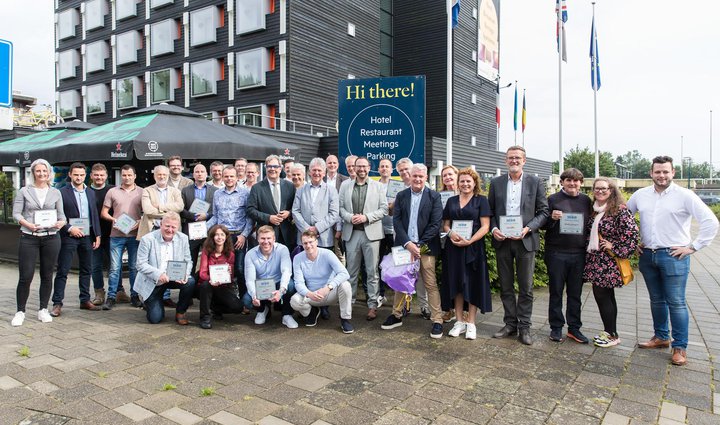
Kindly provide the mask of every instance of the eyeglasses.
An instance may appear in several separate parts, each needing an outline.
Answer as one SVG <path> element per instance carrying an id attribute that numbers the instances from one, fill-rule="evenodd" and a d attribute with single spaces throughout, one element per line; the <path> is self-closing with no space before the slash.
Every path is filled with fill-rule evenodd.
<path id="1" fill-rule="evenodd" d="M 282 167 L 279 165 L 266 165 L 266 168 L 269 169 L 278 169 Z"/>
<path id="2" fill-rule="evenodd" d="M 519 161 L 523 159 L 523 157 L 515 156 L 511 156 L 513 157 L 506 157 L 507 160 L 512 161 Z"/>
<path id="3" fill-rule="evenodd" d="M 600 187 L 598 188 L 597 188 L 592 189 L 596 192 L 601 192 L 599 193 L 607 192 L 611 189 L 608 187 Z"/>

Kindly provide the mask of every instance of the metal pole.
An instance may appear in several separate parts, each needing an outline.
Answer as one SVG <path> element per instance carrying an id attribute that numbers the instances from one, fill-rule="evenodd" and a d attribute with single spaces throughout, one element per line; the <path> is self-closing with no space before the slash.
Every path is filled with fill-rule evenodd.
<path id="1" fill-rule="evenodd" d="M 683 179 L 684 165 L 684 159 L 683 155 L 684 145 L 684 138 L 685 137 L 681 136 L 681 157 L 680 155 L 681 160 L 680 164 L 681 170 L 681 174 L 680 178 L 681 180 Z"/>
<path id="2" fill-rule="evenodd" d="M 563 144 L 562 137 L 562 53 L 564 49 L 562 38 L 562 33 L 564 25 L 562 21 L 562 4 L 558 4 L 557 18 L 559 27 L 558 38 L 558 47 L 559 45 L 558 54 L 558 98 L 559 100 L 558 105 L 559 121 L 558 119 L 559 133 L 558 139 L 559 145 L 559 174 L 564 170 Z"/>
<path id="3" fill-rule="evenodd" d="M 446 164 L 452 164 L 453 115 L 453 62 L 453 47 L 452 38 L 453 34 L 452 21 L 452 0 L 446 0 L 447 22 L 446 21 L 447 42 L 447 70 L 446 68 L 447 75 L 446 112 Z"/>
<path id="4" fill-rule="evenodd" d="M 596 81 L 593 81 L 594 105 L 594 130 L 595 152 L 595 167 L 594 169 L 596 178 L 600 176 L 599 171 L 599 161 L 598 138 L 597 108 L 597 85 Z M 594 46 L 595 53 L 597 56 L 596 29 L 593 33 L 593 38 L 592 42 Z M 592 2 L 593 14 L 593 21 L 594 23 L 595 11 L 595 2 Z M 595 73 L 599 72 L 595 68 Z M 597 79 L 597 75 L 595 74 L 595 78 Z"/>
<path id="5" fill-rule="evenodd" d="M 713 161 L 712 150 L 712 135 L 713 137 L 712 128 L 712 110 L 710 110 L 710 155 L 709 162 L 710 168 L 709 166 L 710 172 L 710 184 L 712 184 L 713 174 L 713 164 L 712 159 Z"/>

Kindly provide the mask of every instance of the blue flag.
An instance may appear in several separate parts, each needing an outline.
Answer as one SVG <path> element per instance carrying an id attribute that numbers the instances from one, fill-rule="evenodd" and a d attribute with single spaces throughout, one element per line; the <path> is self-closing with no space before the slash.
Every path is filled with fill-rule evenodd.
<path id="1" fill-rule="evenodd" d="M 594 20 L 594 15 L 593 17 L 591 29 L 590 52 L 589 56 L 591 61 L 591 87 L 595 90 L 599 90 L 601 86 L 601 82 L 599 62 L 599 56 L 597 38 L 597 34 L 595 29 Z"/>
<path id="2" fill-rule="evenodd" d="M 453 0 L 452 11 L 452 27 L 453 29 L 457 27 L 458 25 L 459 16 L 460 10 L 460 0 Z"/>

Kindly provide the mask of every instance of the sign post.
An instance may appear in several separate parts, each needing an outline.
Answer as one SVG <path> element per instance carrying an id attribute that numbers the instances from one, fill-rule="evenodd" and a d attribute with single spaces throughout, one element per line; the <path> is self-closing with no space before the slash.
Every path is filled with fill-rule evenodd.
<path id="1" fill-rule="evenodd" d="M 13 115 L 11 107 L 12 105 L 12 72 L 13 46 L 11 42 L 4 40 L 0 40 L 0 129 L 12 130 L 13 126 L 12 121 Z"/>
<path id="2" fill-rule="evenodd" d="M 341 80 L 338 85 L 339 126 L 338 131 L 339 156 L 341 169 L 346 173 L 343 160 L 351 155 L 367 157 L 371 166 L 371 175 L 377 175 L 378 166 L 381 159 L 389 159 L 394 165 L 400 158 L 408 157 L 415 163 L 424 163 L 425 139 L 425 76 L 410 76 L 408 77 L 396 77 Z"/>

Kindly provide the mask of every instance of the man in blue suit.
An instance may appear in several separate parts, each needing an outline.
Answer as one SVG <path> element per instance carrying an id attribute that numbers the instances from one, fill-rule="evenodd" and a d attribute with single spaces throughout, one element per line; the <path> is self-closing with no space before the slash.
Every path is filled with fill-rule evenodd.
<path id="1" fill-rule="evenodd" d="M 80 300 L 80 308 L 88 310 L 100 310 L 100 308 L 92 303 L 89 290 L 92 271 L 92 264 L 93 250 L 99 248 L 101 239 L 101 230 L 98 212 L 94 192 L 85 185 L 86 171 L 86 165 L 77 162 L 70 165 L 69 176 L 72 183 L 60 189 L 63 202 L 63 206 L 68 223 L 60 229 L 61 239 L 61 248 L 58 258 L 57 268 L 52 297 L 53 307 L 50 313 L 53 317 L 60 317 L 68 274 L 74 254 L 78 253 Z"/>
<path id="2" fill-rule="evenodd" d="M 430 336 L 437 339 L 443 336 L 441 301 L 435 271 L 436 257 L 440 255 L 440 240 L 439 235 L 442 218 L 442 202 L 439 194 L 425 186 L 427 179 L 427 167 L 423 164 L 414 164 L 411 168 L 410 177 L 411 183 L 410 187 L 398 193 L 394 204 L 393 223 L 395 234 L 395 246 L 402 246 L 409 251 L 413 260 L 420 260 L 420 270 L 426 290 L 433 323 Z M 381 329 L 392 329 L 402 325 L 402 311 L 400 307 L 404 294 L 396 292 L 393 307 L 393 312 L 382 325 Z"/>

